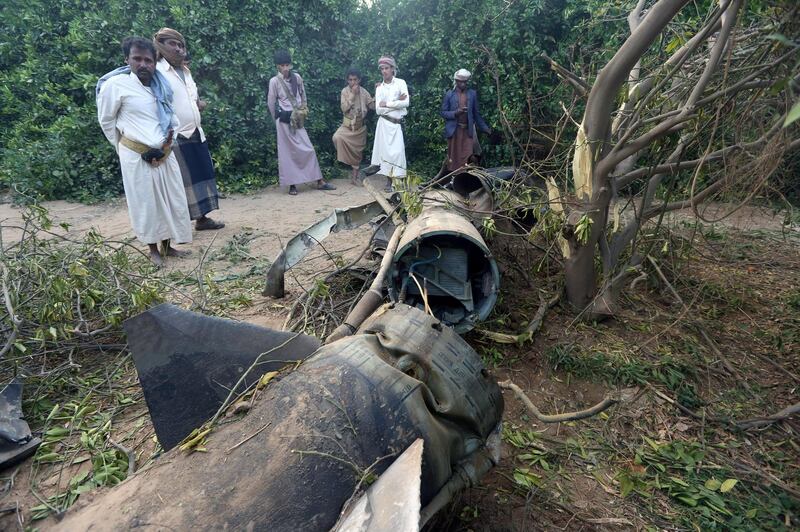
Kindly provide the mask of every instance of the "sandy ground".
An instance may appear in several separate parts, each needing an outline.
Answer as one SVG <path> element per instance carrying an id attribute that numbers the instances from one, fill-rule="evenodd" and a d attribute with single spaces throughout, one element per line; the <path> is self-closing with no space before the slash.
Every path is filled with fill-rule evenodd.
<path id="1" fill-rule="evenodd" d="M 320 191 L 308 186 L 299 186 L 300 193 L 296 196 L 287 195 L 285 188 L 272 186 L 250 195 L 232 195 L 220 200 L 220 208 L 208 216 L 226 222 L 226 227 L 216 231 L 193 231 L 193 243 L 177 248 L 193 250 L 192 256 L 186 259 L 173 259 L 174 267 L 196 262 L 198 254 L 203 254 L 210 245 L 212 251 L 221 247 L 233 236 L 244 229 L 256 229 L 261 236 L 252 242 L 251 251 L 258 256 L 273 258 L 280 248 L 280 239 L 286 239 L 330 213 L 332 209 L 353 206 L 373 200 L 364 188 L 351 185 L 349 180 L 340 179 L 332 181 L 338 188 L 334 191 Z M 94 206 L 62 201 L 51 201 L 42 203 L 54 221 L 54 232 L 60 234 L 82 234 L 94 227 L 109 240 L 135 239 L 130 226 L 125 198 L 121 198 Z M 5 226 L 22 224 L 22 207 L 7 203 L 0 205 L 0 222 Z M 15 240 L 21 234 L 19 230 L 6 229 L 2 238 L 7 242 Z M 57 226 L 63 222 L 70 224 L 69 232 Z"/>

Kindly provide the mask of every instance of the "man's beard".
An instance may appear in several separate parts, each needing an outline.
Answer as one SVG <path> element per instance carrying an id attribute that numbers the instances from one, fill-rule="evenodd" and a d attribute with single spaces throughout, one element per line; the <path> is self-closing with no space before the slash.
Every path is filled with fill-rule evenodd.
<path id="1" fill-rule="evenodd" d="M 148 82 L 152 80 L 153 76 L 153 72 L 147 69 L 140 69 L 136 71 L 136 73 L 137 77 L 143 82 L 147 81 Z"/>
<path id="2" fill-rule="evenodd" d="M 162 54 L 169 63 L 174 67 L 178 68 L 183 66 L 184 56 L 176 53 L 166 53 L 162 52 Z"/>

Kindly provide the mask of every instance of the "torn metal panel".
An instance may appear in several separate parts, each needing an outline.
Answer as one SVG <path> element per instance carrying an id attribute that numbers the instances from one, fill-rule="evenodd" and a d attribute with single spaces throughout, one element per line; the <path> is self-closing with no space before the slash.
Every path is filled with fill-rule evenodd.
<path id="1" fill-rule="evenodd" d="M 382 532 L 390 530 L 394 532 L 418 532 L 420 524 L 420 488 L 424 440 L 418 438 L 367 490 L 333 529 L 332 532 Z"/>
<path id="2" fill-rule="evenodd" d="M 359 227 L 384 212 L 377 200 L 369 203 L 343 209 L 336 209 L 327 217 L 313 224 L 288 241 L 284 248 L 273 262 L 267 274 L 266 285 L 262 295 L 279 298 L 284 296 L 284 276 L 286 271 L 298 263 L 310 250 L 332 233 L 342 230 L 349 230 Z"/>
<path id="3" fill-rule="evenodd" d="M 5 385 L 0 393 L 0 470 L 7 468 L 20 462 L 34 453 L 41 443 L 41 438 L 33 437 L 28 424 L 23 418 L 22 403 L 22 384 L 18 379 L 14 379 Z"/>
<path id="4" fill-rule="evenodd" d="M 364 323 L 356 334 L 324 346 L 295 370 L 271 382 L 259 395 L 248 414 L 237 421 L 217 425 L 204 444 L 208 452 L 185 455 L 174 448 L 143 474 L 136 474 L 105 495 L 99 495 L 89 504 L 70 512 L 58 525 L 65 530 L 126 530 L 154 522 L 164 529 L 183 530 L 193 528 L 215 530 L 330 531 L 367 468 L 380 476 L 416 439 L 424 439 L 419 488 L 421 505 L 428 505 L 475 454 L 485 455 L 485 445 L 502 417 L 503 399 L 500 390 L 475 351 L 451 329 L 417 309 L 400 304 L 383 306 Z M 119 512 L 119 500 L 125 500 L 125 512 Z"/>
<path id="5" fill-rule="evenodd" d="M 247 377 L 245 386 L 254 383 L 266 372 L 278 370 L 287 364 L 305 359 L 319 347 L 319 341 L 311 336 L 274 330 L 246 323 L 205 316 L 184 310 L 169 304 L 161 304 L 125 321 L 124 327 L 157 436 L 163 448 L 168 450 L 184 439 L 189 433 L 213 416 L 224 402 L 230 390 L 260 355 L 288 341 L 285 345 L 262 357 L 258 365 Z"/>

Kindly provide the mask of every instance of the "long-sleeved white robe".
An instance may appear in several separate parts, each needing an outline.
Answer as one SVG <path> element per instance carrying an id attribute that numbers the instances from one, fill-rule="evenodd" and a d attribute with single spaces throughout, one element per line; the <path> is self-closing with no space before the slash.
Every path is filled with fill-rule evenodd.
<path id="1" fill-rule="evenodd" d="M 380 116 L 386 115 L 394 119 L 400 119 L 406 115 L 410 100 L 406 83 L 401 79 L 394 77 L 390 83 L 382 82 L 377 86 L 374 100 L 376 113 L 379 117 L 376 128 L 371 161 L 371 165 L 380 165 L 380 174 L 391 177 L 402 177 L 406 175 L 406 162 L 404 140 L 402 126 L 380 118 Z M 403 101 L 399 99 L 402 94 L 407 95 Z M 385 107 L 379 104 L 385 100 Z"/>
<path id="2" fill-rule="evenodd" d="M 140 154 L 120 144 L 119 139 L 123 136 L 154 148 L 160 148 L 166 138 L 159 125 L 156 100 L 150 89 L 142 84 L 134 73 L 112 77 L 102 87 L 97 99 L 98 119 L 105 135 L 118 152 L 131 225 L 136 236 L 142 243 L 153 244 L 170 238 L 177 243 L 188 243 L 192 241 L 191 223 L 182 179 L 177 161 L 172 153 L 158 167 L 154 167 L 142 159 Z"/>

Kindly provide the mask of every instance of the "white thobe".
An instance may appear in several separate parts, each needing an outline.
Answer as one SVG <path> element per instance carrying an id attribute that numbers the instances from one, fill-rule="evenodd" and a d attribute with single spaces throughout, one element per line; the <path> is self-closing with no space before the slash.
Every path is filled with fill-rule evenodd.
<path id="1" fill-rule="evenodd" d="M 177 70 L 163 57 L 157 64 L 157 68 L 166 78 L 169 82 L 174 94 L 173 103 L 173 109 L 180 125 L 175 134 L 187 139 L 192 137 L 195 130 L 199 130 L 201 143 L 207 139 L 201 126 L 201 115 L 197 103 L 199 96 L 198 89 L 188 68 L 182 66 L 183 79 Z"/>
<path id="2" fill-rule="evenodd" d="M 105 135 L 118 152 L 131 225 L 138 239 L 144 244 L 153 244 L 169 238 L 178 243 L 187 243 L 192 241 L 191 225 L 186 197 L 178 163 L 172 153 L 158 167 L 154 167 L 142 159 L 140 154 L 120 144 L 119 140 L 122 136 L 154 148 L 161 148 L 166 137 L 159 125 L 156 99 L 149 87 L 145 87 L 135 74 L 113 76 L 103 85 L 97 100 L 99 122 Z M 175 127 L 180 124 L 174 119 Z"/>
<path id="3" fill-rule="evenodd" d="M 372 153 L 371 165 L 380 165 L 380 174 L 392 177 L 402 177 L 406 175 L 406 159 L 402 126 L 381 118 L 379 116 L 388 116 L 394 119 L 400 119 L 406 115 L 409 104 L 408 89 L 404 80 L 394 77 L 390 83 L 382 82 L 376 87 L 375 98 L 376 113 L 379 117 L 377 123 Z M 405 93 L 406 97 L 403 101 L 399 97 Z M 381 101 L 385 101 L 385 106 L 380 105 Z"/>

